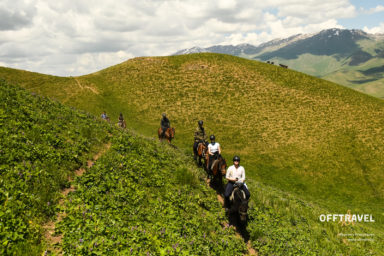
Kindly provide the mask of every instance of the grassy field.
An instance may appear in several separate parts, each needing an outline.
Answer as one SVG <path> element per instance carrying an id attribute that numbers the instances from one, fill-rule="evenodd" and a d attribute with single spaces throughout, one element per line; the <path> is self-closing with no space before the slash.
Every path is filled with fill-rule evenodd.
<path id="1" fill-rule="evenodd" d="M 60 78 L 4 68 L 0 68 L 0 77 L 19 84 L 31 91 L 51 97 L 65 103 L 99 116 L 104 109 L 116 123 L 119 112 L 123 112 L 128 126 L 148 136 L 155 136 L 162 112 L 166 112 L 176 130 L 175 144 L 190 154 L 193 140 L 193 132 L 199 119 L 204 120 L 209 134 L 214 133 L 222 146 L 224 156 L 229 159 L 235 154 L 240 155 L 248 177 L 266 186 L 278 187 L 283 191 L 291 193 L 302 200 L 315 204 L 328 213 L 344 213 L 348 211 L 373 214 L 376 222 L 362 225 L 380 234 L 383 226 L 384 173 L 382 167 L 384 163 L 384 121 L 382 117 L 384 102 L 380 100 L 341 86 L 297 72 L 266 64 L 226 55 L 212 54 L 196 54 L 185 56 L 136 58 L 93 74 L 79 77 Z M 315 224 L 318 216 L 312 214 L 312 220 Z M 255 186 L 252 193 L 257 194 L 259 189 Z"/>

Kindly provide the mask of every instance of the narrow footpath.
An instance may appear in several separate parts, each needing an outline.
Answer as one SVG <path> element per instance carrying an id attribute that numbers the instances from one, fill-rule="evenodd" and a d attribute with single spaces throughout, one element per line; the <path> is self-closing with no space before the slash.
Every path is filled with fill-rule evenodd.
<path id="1" fill-rule="evenodd" d="M 58 212 L 56 220 L 47 222 L 46 224 L 42 226 L 45 231 L 45 239 L 47 243 L 47 247 L 44 255 L 62 255 L 63 253 L 61 249 L 62 238 L 63 238 L 62 234 L 56 234 L 55 231 L 56 226 L 66 215 L 65 209 Z M 103 145 L 102 149 L 95 155 L 94 155 L 92 160 L 87 160 L 87 168 L 81 168 L 75 171 L 75 177 L 82 176 L 87 170 L 91 168 L 96 160 L 101 157 L 104 153 L 108 151 L 111 145 L 110 141 L 109 143 Z M 66 198 L 69 193 L 75 191 L 76 189 L 73 183 L 73 179 L 69 179 L 69 182 L 71 182 L 71 186 L 61 191 L 62 198 L 60 200 L 58 204 L 61 209 L 64 204 Z"/>
<path id="2" fill-rule="evenodd" d="M 249 235 L 246 231 L 245 228 L 242 228 L 237 225 L 235 225 L 236 229 L 236 234 L 237 236 L 242 238 L 246 244 L 248 252 L 244 255 L 258 255 L 257 251 L 253 248 L 252 247 L 251 242 L 249 239 Z M 221 192 L 214 188 L 210 185 L 210 179 L 207 179 L 206 181 L 208 186 L 215 190 L 217 194 L 217 199 L 224 208 L 224 199 L 221 193 Z M 222 223 L 225 225 L 229 225 L 229 223 Z"/>

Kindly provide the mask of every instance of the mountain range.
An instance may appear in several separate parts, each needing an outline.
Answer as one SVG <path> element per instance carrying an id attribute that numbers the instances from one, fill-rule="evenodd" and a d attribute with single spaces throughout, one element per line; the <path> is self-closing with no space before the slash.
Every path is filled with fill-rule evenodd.
<path id="1" fill-rule="evenodd" d="M 255 46 L 250 44 L 228 45 L 217 45 L 205 48 L 195 47 L 178 51 L 174 55 L 186 54 L 204 52 L 223 53 L 255 60 L 271 62 L 285 65 L 292 69 L 337 83 L 380 98 L 384 98 L 384 34 L 369 34 L 361 30 L 356 30 L 338 29 L 334 28 L 321 31 L 322 32 L 311 34 L 299 34 L 283 39 L 277 39 Z"/>

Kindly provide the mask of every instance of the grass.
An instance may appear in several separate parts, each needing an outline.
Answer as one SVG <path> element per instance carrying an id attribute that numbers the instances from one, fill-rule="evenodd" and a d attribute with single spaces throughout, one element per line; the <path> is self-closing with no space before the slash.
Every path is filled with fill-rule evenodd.
<path id="1" fill-rule="evenodd" d="M 193 133 L 199 119 L 204 121 L 209 134 L 214 133 L 227 159 L 231 159 L 235 153 L 240 155 L 248 177 L 267 186 L 278 187 L 282 190 L 332 213 L 344 213 L 348 211 L 373 214 L 376 221 L 375 225 L 361 224 L 367 228 L 374 230 L 375 234 L 381 234 L 383 223 L 384 174 L 382 168 L 384 161 L 383 101 L 335 84 L 297 72 L 262 63 L 221 54 L 196 54 L 185 56 L 136 58 L 93 74 L 74 78 L 59 78 L 1 68 L 0 77 L 19 83 L 29 90 L 54 98 L 69 105 L 100 115 L 104 109 L 116 123 L 119 112 L 124 114 L 128 126 L 148 136 L 155 136 L 162 112 L 166 112 L 176 130 L 175 144 L 187 152 L 191 152 Z M 250 188 L 253 194 L 262 193 L 269 197 L 268 193 L 260 192 L 257 185 Z M 326 228 L 333 236 L 337 235 L 334 228 Z M 314 224 L 317 216 L 310 212 Z M 268 205 L 261 200 L 260 205 Z"/>

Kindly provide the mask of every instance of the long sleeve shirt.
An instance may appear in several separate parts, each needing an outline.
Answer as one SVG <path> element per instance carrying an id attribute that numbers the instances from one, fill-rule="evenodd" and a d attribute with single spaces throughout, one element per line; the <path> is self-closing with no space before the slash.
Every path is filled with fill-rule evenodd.
<path id="1" fill-rule="evenodd" d="M 194 137 L 196 141 L 200 141 L 201 140 L 205 141 L 206 139 L 205 131 L 204 128 L 202 128 L 198 127 L 195 132 Z"/>
<path id="2" fill-rule="evenodd" d="M 227 169 L 226 176 L 227 179 L 234 179 L 238 178 L 238 181 L 243 182 L 244 182 L 245 178 L 245 169 L 241 166 L 239 165 L 237 169 L 234 164 Z"/>

